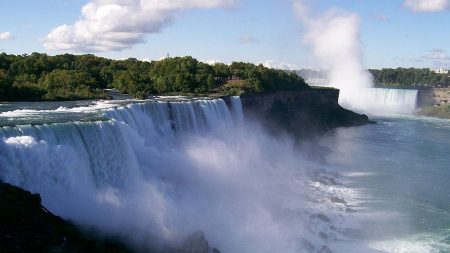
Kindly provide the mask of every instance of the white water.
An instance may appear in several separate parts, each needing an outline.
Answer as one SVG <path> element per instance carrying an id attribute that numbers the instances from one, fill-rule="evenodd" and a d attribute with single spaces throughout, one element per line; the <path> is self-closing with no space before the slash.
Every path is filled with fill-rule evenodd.
<path id="1" fill-rule="evenodd" d="M 224 252 L 296 252 L 303 248 L 300 238 L 308 239 L 318 250 L 327 242 L 318 235 L 323 231 L 333 237 L 337 234 L 329 229 L 329 224 L 311 216 L 318 213 L 324 213 L 335 223 L 342 219 L 339 205 L 334 209 L 328 204 L 330 193 L 325 186 L 320 187 L 307 175 L 306 168 L 314 168 L 313 163 L 305 161 L 296 150 L 292 140 L 272 138 L 261 130 L 258 124 L 244 121 L 241 103 L 239 97 L 232 97 L 228 108 L 223 100 L 199 100 L 195 101 L 134 103 L 123 107 L 106 109 L 103 116 L 112 120 L 106 121 L 0 127 L 0 179 L 42 195 L 44 205 L 57 214 L 83 225 L 92 226 L 104 232 L 122 236 L 128 242 L 139 247 L 151 247 L 167 245 L 178 245 L 184 237 L 198 230 L 204 231 L 212 246 L 219 248 Z M 346 193 L 337 187 L 333 196 Z M 309 198 L 314 195 L 315 202 L 310 202 Z"/>
<path id="2" fill-rule="evenodd" d="M 355 91 L 343 90 L 341 91 L 339 101 L 340 105 L 352 110 L 368 113 L 372 115 L 399 114 L 397 113 L 406 114 L 404 113 L 410 114 L 416 112 L 416 107 L 418 91 L 417 90 L 401 89 L 377 88 L 362 88 Z"/>
<path id="3" fill-rule="evenodd" d="M 382 169 L 387 171 L 400 168 L 389 159 L 401 158 L 398 164 L 409 162 L 411 158 L 402 143 L 408 140 L 408 147 L 416 147 L 416 139 L 404 138 L 399 141 L 385 134 L 401 135 L 407 129 L 412 131 L 418 127 L 399 120 L 401 125 L 392 128 L 388 123 L 358 128 L 348 128 L 326 138 L 331 144 L 330 165 L 311 161 L 296 149 L 293 140 L 272 137 L 264 132 L 257 122 L 248 122 L 243 116 L 241 101 L 238 97 L 232 97 L 229 109 L 223 100 L 201 100 L 170 102 L 154 102 L 133 103 L 122 107 L 104 108 L 102 117 L 111 120 L 92 122 L 72 122 L 57 124 L 25 125 L 0 128 L 0 179 L 42 195 L 44 205 L 53 212 L 77 223 L 122 237 L 126 242 L 140 248 L 178 246 L 187 235 L 199 230 L 204 231 L 211 246 L 218 248 L 223 252 L 278 252 L 289 253 L 308 252 L 308 247 L 315 247 L 310 252 L 319 252 L 325 244 L 334 252 L 422 252 L 436 252 L 436 245 L 443 244 L 433 233 L 433 240 L 420 236 L 420 240 L 410 240 L 407 233 L 397 234 L 397 229 L 406 227 L 394 206 L 383 204 L 386 198 L 377 195 L 378 185 L 389 190 L 388 197 L 397 190 L 398 183 L 382 186 L 390 180 L 369 181 Z M 446 167 L 447 159 L 435 165 L 434 150 L 428 159 L 420 159 L 408 165 L 405 170 L 415 166 L 421 168 Z M 429 132 L 433 142 L 419 141 L 424 144 L 423 150 L 432 150 L 428 145 L 443 138 L 447 132 L 439 133 L 434 129 L 421 126 L 420 133 Z M 399 182 L 423 182 L 407 172 L 398 173 Z M 444 181 L 436 191 L 443 191 L 447 185 Z M 370 207 L 377 197 L 381 206 Z M 388 231 L 377 228 L 390 223 Z M 448 143 L 442 140 L 443 147 L 437 150 L 446 150 Z M 411 229 L 412 236 L 424 232 Z M 375 148 L 385 143 L 381 151 Z M 375 159 L 381 153 L 385 159 Z M 427 223 L 436 219 L 431 215 Z M 402 185 L 399 192 L 406 192 Z M 391 157 L 396 151 L 402 153 Z M 375 239 L 371 234 L 377 231 Z M 400 199 L 408 200 L 409 195 Z"/>

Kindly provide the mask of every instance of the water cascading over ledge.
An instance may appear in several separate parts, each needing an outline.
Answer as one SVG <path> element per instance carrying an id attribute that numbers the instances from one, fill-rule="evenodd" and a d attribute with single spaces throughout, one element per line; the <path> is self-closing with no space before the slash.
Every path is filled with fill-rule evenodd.
<path id="1" fill-rule="evenodd" d="M 357 90 L 346 90 L 342 92 L 339 99 L 339 103 L 343 106 L 349 109 L 374 115 L 395 114 L 410 114 L 416 111 L 418 103 L 418 90 L 406 89 L 380 88 L 362 88 Z"/>
<path id="2" fill-rule="evenodd" d="M 36 192 L 51 191 L 52 182 L 68 190 L 77 180 L 85 182 L 85 187 L 95 187 L 95 184 L 121 184 L 131 171 L 130 168 L 138 168 L 135 144 L 155 146 L 159 142 L 167 142 L 176 137 L 180 138 L 184 135 L 206 133 L 212 131 L 219 131 L 231 127 L 238 120 L 242 120 L 242 108 L 236 108 L 239 104 L 232 103 L 233 117 L 222 99 L 214 100 L 199 100 L 191 102 L 160 102 L 134 103 L 126 106 L 105 111 L 104 115 L 112 120 L 107 121 L 87 122 L 73 122 L 58 124 L 28 125 L 0 128 L 1 149 L 0 160 L 0 178 L 6 181 Z M 76 177 L 67 179 L 67 173 Z"/>
<path id="3" fill-rule="evenodd" d="M 185 237 L 199 230 L 204 232 L 209 242 L 223 252 L 301 252 L 312 247 L 318 250 L 327 249 L 328 240 L 333 240 L 341 236 L 329 229 L 331 224 L 340 224 L 343 218 L 342 207 L 329 202 L 330 197 L 344 199 L 336 190 L 331 197 L 328 188 L 318 188 L 312 183 L 323 171 L 310 177 L 308 169 L 318 166 L 298 152 L 293 138 L 277 138 L 265 132 L 259 123 L 244 119 L 243 106 L 249 105 L 249 101 L 273 104 L 284 100 L 289 113 L 318 113 L 315 107 L 348 113 L 337 105 L 337 92 L 318 92 L 311 99 L 309 109 L 296 108 L 309 104 L 305 98 L 314 93 L 263 95 L 254 99 L 233 97 L 227 99 L 228 107 L 223 99 L 133 103 L 126 106 L 102 109 L 105 121 L 28 125 L 0 128 L 0 180 L 42 195 L 43 205 L 56 214 L 82 225 L 95 228 L 107 234 L 118 235 L 131 245 L 142 248 L 144 252 L 169 245 L 177 247 Z M 58 111 L 82 111 L 87 109 L 57 108 Z M 321 120 L 328 120 L 327 115 L 321 115 Z M 323 239 L 324 232 L 332 239 Z M 24 113 L 19 110 L 7 115 Z M 328 180 L 329 175 L 323 175 L 324 180 Z"/>
<path id="4" fill-rule="evenodd" d="M 231 149 L 239 148 L 239 140 L 244 140 L 238 130 L 238 125 L 242 124 L 243 118 L 242 106 L 239 97 L 232 97 L 229 109 L 222 99 L 169 102 L 155 102 L 133 103 L 123 107 L 108 109 L 103 114 L 109 121 L 59 123 L 55 124 L 27 125 L 0 128 L 0 176 L 1 180 L 42 195 L 44 205 L 55 213 L 78 223 L 116 234 L 134 235 L 132 240 L 142 243 L 152 239 L 152 247 L 159 242 L 172 242 L 198 229 L 208 230 L 198 216 L 219 214 L 220 206 L 213 198 L 223 202 L 222 191 L 232 196 L 224 184 L 231 184 L 222 178 L 228 175 L 217 177 L 222 173 L 228 174 L 239 167 L 238 160 L 245 163 L 245 159 L 238 159 Z M 219 216 L 210 220 L 220 221 Z M 208 184 L 218 180 L 215 186 Z"/>

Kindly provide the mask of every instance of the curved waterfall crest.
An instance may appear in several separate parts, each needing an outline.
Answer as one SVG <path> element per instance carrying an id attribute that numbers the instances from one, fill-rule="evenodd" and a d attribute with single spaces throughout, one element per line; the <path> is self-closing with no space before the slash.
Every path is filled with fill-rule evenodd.
<path id="1" fill-rule="evenodd" d="M 341 105 L 347 108 L 358 111 L 371 114 L 389 114 L 404 113 L 409 114 L 415 112 L 417 108 L 418 90 L 404 89 L 380 88 L 362 88 L 354 91 L 350 90 L 343 90 L 340 95 L 339 102 Z"/>
<path id="2" fill-rule="evenodd" d="M 258 123 L 245 120 L 240 97 L 230 97 L 228 105 L 223 99 L 166 101 L 154 101 L 131 103 L 124 106 L 102 109 L 104 121 L 62 123 L 0 127 L 0 180 L 40 194 L 44 205 L 54 213 L 79 224 L 95 228 L 108 234 L 117 235 L 137 247 L 160 247 L 178 245 L 187 236 L 198 230 L 205 232 L 208 241 L 223 252 L 284 252 L 288 253 L 303 252 L 305 240 L 319 249 L 325 242 L 317 231 L 326 231 L 332 237 L 334 232 L 329 229 L 331 220 L 337 225 L 343 220 L 341 208 L 337 206 L 329 206 L 330 193 L 328 188 L 313 183 L 305 168 L 318 166 L 300 155 L 293 140 L 288 138 L 276 138 L 266 133 Z M 345 194 L 345 190 L 333 189 L 333 194 Z M 317 172 L 312 178 L 322 177 L 322 172 Z M 312 195 L 315 201 L 308 202 Z"/>

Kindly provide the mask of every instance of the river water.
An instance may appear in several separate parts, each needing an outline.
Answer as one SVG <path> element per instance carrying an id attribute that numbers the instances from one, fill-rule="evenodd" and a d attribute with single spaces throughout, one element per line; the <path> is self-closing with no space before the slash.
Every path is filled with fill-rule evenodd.
<path id="1" fill-rule="evenodd" d="M 389 252 L 450 252 L 450 121 L 423 117 L 397 116 L 374 118 L 378 124 L 354 128 L 341 128 L 330 133 L 321 141 L 332 150 L 327 157 L 327 162 L 334 165 L 337 171 L 347 179 L 351 188 L 358 189 L 357 202 L 360 212 L 355 215 L 355 219 L 361 222 L 359 229 L 363 231 L 359 236 L 366 240 L 370 247 Z"/>
<path id="2" fill-rule="evenodd" d="M 161 244 L 177 245 L 185 236 L 198 230 L 204 231 L 211 245 L 227 252 L 366 252 L 419 253 L 450 252 L 450 121 L 422 117 L 393 115 L 373 118 L 378 124 L 348 128 L 340 128 L 326 134 L 320 141 L 321 149 L 311 146 L 309 152 L 315 152 L 324 159 L 312 160 L 295 146 L 295 140 L 267 135 L 257 122 L 250 122 L 243 118 L 240 100 L 236 97 L 228 108 L 223 100 L 198 100 L 180 99 L 176 101 L 159 100 L 147 101 L 90 101 L 67 103 L 21 103 L 0 105 L 0 179 L 42 195 L 44 204 L 52 211 L 81 225 L 122 237 L 127 243 L 145 249 Z"/>

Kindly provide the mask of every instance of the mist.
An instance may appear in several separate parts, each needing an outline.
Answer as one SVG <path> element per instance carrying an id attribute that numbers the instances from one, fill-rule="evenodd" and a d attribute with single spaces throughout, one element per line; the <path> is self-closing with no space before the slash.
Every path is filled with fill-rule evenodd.
<path id="1" fill-rule="evenodd" d="M 364 63 L 363 46 L 361 40 L 361 33 L 360 17 L 356 14 L 341 9 L 335 8 L 330 9 L 322 13 L 315 13 L 310 3 L 306 1 L 296 0 L 294 3 L 294 9 L 305 30 L 303 37 L 303 42 L 307 45 L 311 47 L 313 55 L 322 69 L 328 69 L 328 81 L 330 86 L 340 89 L 339 103 L 344 107 L 358 111 L 366 111 L 374 108 L 368 108 L 367 100 L 359 99 L 359 94 L 369 88 L 373 87 L 373 80 Z"/>
<path id="2" fill-rule="evenodd" d="M 197 231 L 203 231 L 211 246 L 226 252 L 301 252 L 308 248 L 321 249 L 331 240 L 340 236 L 340 232 L 329 227 L 342 224 L 345 205 L 330 202 L 331 196 L 351 202 L 344 186 L 332 185 L 327 172 L 327 165 L 309 160 L 296 148 L 294 140 L 288 137 L 272 137 L 258 123 L 243 119 L 239 98 L 234 98 L 231 108 L 227 108 L 223 100 L 210 100 L 187 102 L 131 104 L 122 108 L 107 109 L 105 116 L 112 120 L 103 122 L 58 124 L 2 129 L 0 147 L 4 151 L 0 155 L 0 177 L 5 181 L 42 195 L 43 203 L 49 210 L 86 228 L 93 228 L 107 234 L 120 238 L 133 247 L 145 252 L 149 250 L 161 250 L 179 247 L 185 238 Z"/>

